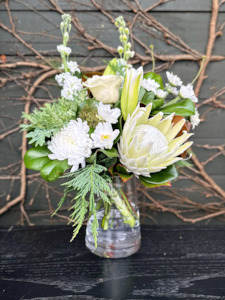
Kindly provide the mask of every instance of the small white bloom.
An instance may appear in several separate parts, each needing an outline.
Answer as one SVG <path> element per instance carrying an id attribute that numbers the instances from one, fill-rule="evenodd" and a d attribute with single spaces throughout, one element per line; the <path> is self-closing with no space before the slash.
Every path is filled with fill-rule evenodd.
<path id="1" fill-rule="evenodd" d="M 76 61 L 69 61 L 68 63 L 67 61 L 67 66 L 71 73 L 75 73 L 76 72 L 80 73 L 80 70 Z"/>
<path id="2" fill-rule="evenodd" d="M 166 83 L 166 90 L 170 93 L 176 96 L 178 95 L 178 91 L 176 87 L 171 86 L 170 84 Z"/>
<path id="3" fill-rule="evenodd" d="M 93 77 L 88 79 L 87 81 L 82 84 L 88 88 L 89 88 L 95 99 L 104 103 L 116 103 L 119 99 L 119 89 L 123 80 L 123 76 L 109 75 L 105 75 L 101 76 L 95 75 Z"/>
<path id="4" fill-rule="evenodd" d="M 68 55 L 71 53 L 71 48 L 67 47 L 65 47 L 65 46 L 61 44 L 62 45 L 58 45 L 57 47 L 57 51 L 61 53 L 64 53 Z"/>
<path id="5" fill-rule="evenodd" d="M 76 171 L 79 167 L 80 163 L 82 167 L 85 167 L 85 159 L 91 156 L 92 141 L 89 136 L 88 131 L 89 133 L 89 127 L 86 121 L 84 122 L 79 118 L 76 120 L 71 120 L 67 126 L 61 129 L 61 131 L 55 134 L 48 143 L 48 149 L 53 153 L 48 155 L 49 159 L 56 159 L 61 161 L 67 159 L 68 159 L 68 164 L 72 167 L 71 172 Z"/>
<path id="6" fill-rule="evenodd" d="M 104 123 L 99 123 L 96 127 L 94 133 L 91 134 L 91 138 L 93 139 L 94 148 L 109 149 L 111 149 L 113 146 L 113 142 L 117 137 L 119 134 L 119 130 L 117 129 L 113 131 L 112 125 L 110 123 L 106 122 Z"/>
<path id="7" fill-rule="evenodd" d="M 68 100 L 72 100 L 71 101 L 74 99 L 74 96 L 77 96 L 79 91 L 81 91 L 83 88 L 82 84 L 82 80 L 75 76 L 71 76 L 71 75 L 65 79 L 63 84 L 63 88 L 61 92 L 61 96 Z"/>
<path id="8" fill-rule="evenodd" d="M 198 100 L 194 93 L 193 87 L 192 84 L 189 83 L 189 84 L 186 85 L 188 86 L 182 85 L 179 92 L 180 96 L 184 99 L 190 99 L 194 102 L 198 102 Z"/>
<path id="9" fill-rule="evenodd" d="M 151 91 L 155 93 L 156 95 L 157 91 L 157 90 L 160 86 L 154 79 L 150 79 L 150 78 L 148 79 L 143 79 L 141 86 L 145 88 L 147 91 Z"/>
<path id="10" fill-rule="evenodd" d="M 172 86 L 181 86 L 183 82 L 181 80 L 176 74 L 175 76 L 172 72 L 168 72 L 167 70 L 166 74 L 169 82 Z"/>
<path id="11" fill-rule="evenodd" d="M 71 74 L 68 72 L 64 73 L 62 73 L 55 76 L 55 80 L 57 81 L 60 86 L 63 86 L 65 81 L 70 77 L 71 77 Z M 63 67 L 64 69 L 64 66 Z"/>
<path id="12" fill-rule="evenodd" d="M 192 115 L 190 118 L 190 119 L 192 126 L 193 129 L 200 124 L 201 121 L 199 117 L 199 113 L 196 107 L 195 111 L 195 115 Z"/>
<path id="13" fill-rule="evenodd" d="M 166 98 L 166 97 L 168 94 L 169 93 L 161 89 L 158 89 L 156 92 L 156 96 L 159 98 L 164 98 L 162 99 Z"/>
<path id="14" fill-rule="evenodd" d="M 112 124 L 116 124 L 121 113 L 120 109 L 118 108 L 111 109 L 110 105 L 104 105 L 101 101 L 98 106 L 98 116 L 105 121 L 110 123 Z"/>

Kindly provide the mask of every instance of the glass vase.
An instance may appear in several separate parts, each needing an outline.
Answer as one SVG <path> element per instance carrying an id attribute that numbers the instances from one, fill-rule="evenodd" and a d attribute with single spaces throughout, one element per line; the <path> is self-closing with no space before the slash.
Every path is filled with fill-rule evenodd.
<path id="1" fill-rule="evenodd" d="M 126 182 L 123 182 L 120 177 L 113 177 L 112 183 L 110 187 L 111 191 L 108 196 L 110 200 L 111 204 L 104 203 L 104 207 L 100 207 L 97 211 L 97 218 L 99 223 L 97 241 L 97 247 L 96 247 L 92 232 L 91 226 L 93 221 L 93 216 L 91 216 L 87 223 L 85 240 L 86 246 L 91 252 L 101 257 L 110 258 L 121 258 L 129 256 L 135 253 L 140 248 L 141 240 L 139 213 L 137 202 L 137 195 L 135 182 L 135 178 L 132 178 Z M 96 209 L 99 205 L 97 200 L 96 205 Z"/>

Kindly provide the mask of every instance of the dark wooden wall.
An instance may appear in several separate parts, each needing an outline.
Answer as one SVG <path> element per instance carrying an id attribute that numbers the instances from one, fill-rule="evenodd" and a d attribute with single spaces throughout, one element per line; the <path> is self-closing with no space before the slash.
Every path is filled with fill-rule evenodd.
<path id="1" fill-rule="evenodd" d="M 55 47 L 60 43 L 60 15 L 54 8 L 50 1 L 23 0 L 19 1 L 9 0 L 9 6 L 17 33 L 25 42 L 51 61 L 60 61 Z M 152 16 L 175 34 L 181 37 L 185 43 L 202 54 L 205 52 L 208 39 L 209 25 L 211 14 L 211 0 L 174 0 L 159 6 L 151 11 Z M 32 68 L 1 69 L 1 78 L 11 78 L 7 83 L 1 85 L 0 93 L 1 121 L 0 126 L 1 134 L 18 126 L 25 102 L 24 96 L 32 83 L 29 78 L 19 77 L 21 70 L 30 75 Z M 17 131 L 0 140 L 1 158 L 0 208 L 17 197 L 20 191 L 21 132 Z M 39 224 L 49 224 L 65 222 L 65 220 L 57 217 L 50 219 L 49 214 L 53 211 L 61 195 L 59 183 L 50 184 L 46 193 L 46 186 L 38 176 L 29 177 L 33 172 L 28 171 L 25 207 L 32 223 Z M 113 24 L 93 5 L 91 0 L 75 1 L 58 0 L 58 5 L 66 12 L 74 12 L 87 32 L 115 49 L 119 43 L 118 34 Z M 195 131 L 194 139 L 195 144 L 216 146 L 225 143 L 225 114 L 223 108 L 208 110 L 211 106 L 200 107 L 200 112 L 204 119 L 202 123 Z M 108 52 L 102 49 L 88 50 L 89 43 L 80 36 L 73 26 L 70 45 L 73 56 L 81 66 L 92 67 L 104 64 L 103 60 L 109 60 L 111 56 Z M 0 55 L 5 55 L 8 63 L 28 60 L 33 61 L 37 60 L 36 54 L 0 25 Z M 225 60 L 210 63 L 207 69 L 207 77 L 202 87 L 199 98 L 199 104 L 211 97 L 218 90 L 224 87 Z M 153 43 L 156 54 L 170 55 L 181 54 L 180 50 L 166 43 L 152 27 L 145 30 L 145 25 L 141 20 L 134 26 L 134 32 L 142 42 L 148 46 Z M 180 180 L 172 185 L 191 201 L 202 203 L 223 201 L 202 187 L 191 180 Z M 225 190 L 225 160 L 224 155 L 220 155 L 206 165 L 205 169 L 209 175 L 221 188 Z M 122 13 L 126 20 L 131 20 L 134 14 L 124 1 L 117 0 L 111 1 L 103 0 L 97 2 L 114 18 Z M 185 60 L 174 63 L 170 69 L 181 77 L 185 83 L 191 82 L 198 70 L 198 63 L 191 61 Z M 40 86 L 33 96 L 39 101 L 53 97 L 57 97 L 61 94 L 53 79 Z M 11 225 L 20 223 L 20 208 L 19 204 L 9 210 L 0 217 L 0 225 Z M 145 211 L 162 224 L 180 223 L 178 219 L 171 214 L 161 214 L 151 211 Z M 217 149 L 207 149 L 193 146 L 193 150 L 201 162 L 217 153 Z M 0 23 L 12 29 L 4 1 L 0 1 Z M 224 55 L 225 45 L 225 38 L 221 35 L 216 41 L 213 51 L 213 55 Z M 225 22 L 225 5 L 221 5 L 217 26 Z M 144 9 L 157 2 L 156 0 L 141 0 L 140 3 Z M 146 55 L 142 47 L 136 44 L 135 51 L 141 54 Z M 151 192 L 157 200 L 166 198 L 155 191 Z M 195 215 L 196 211 L 190 211 L 189 216 Z M 144 70 L 149 70 L 152 65 L 147 65 Z M 134 7 L 136 2 L 128 1 Z M 224 102 L 224 94 L 219 99 Z M 175 201 L 171 197 L 169 195 L 169 201 Z M 144 222 L 149 222 L 149 218 L 145 218 Z M 165 71 L 160 74 L 165 78 Z M 156 34 L 160 38 L 155 38 Z M 158 65 L 163 62 L 157 62 Z"/>

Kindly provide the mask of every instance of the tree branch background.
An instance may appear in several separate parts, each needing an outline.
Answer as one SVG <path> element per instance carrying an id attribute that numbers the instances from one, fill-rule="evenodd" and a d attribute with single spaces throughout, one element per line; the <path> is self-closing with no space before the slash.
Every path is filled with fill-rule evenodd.
<path id="1" fill-rule="evenodd" d="M 102 71 L 105 67 L 104 60 L 108 60 L 117 55 L 116 49 L 119 44 L 119 35 L 113 24 L 116 17 L 122 13 L 130 28 L 132 46 L 136 53 L 131 62 L 134 66 L 143 65 L 145 71 L 151 71 L 152 63 L 149 45 L 154 43 L 154 53 L 156 60 L 156 71 L 165 78 L 165 71 L 170 70 L 182 78 L 185 84 L 192 81 L 198 71 L 203 55 L 207 56 L 205 64 L 195 86 L 195 92 L 199 98 L 198 107 L 202 122 L 195 131 L 193 153 L 191 160 L 192 166 L 184 169 L 180 169 L 180 178 L 169 188 L 157 188 L 149 190 L 138 184 L 137 188 L 143 223 L 173 224 L 202 222 L 207 223 L 225 222 L 225 134 L 224 123 L 225 95 L 224 73 L 225 65 L 223 29 L 225 25 L 225 0 L 187 0 L 129 0 L 115 1 L 100 0 L 68 1 L 44 0 L 40 1 L 9 0 L 0 2 L 0 73 L 0 103 L 1 107 L 0 138 L 1 151 L 0 184 L 0 225 L 26 224 L 30 225 L 64 223 L 69 220 L 69 200 L 54 218 L 50 217 L 62 195 L 61 182 L 48 184 L 36 173 L 25 169 L 22 158 L 27 149 L 25 134 L 19 131 L 22 111 L 30 112 L 35 106 L 40 107 L 45 102 L 49 102 L 61 95 L 53 76 L 59 72 L 60 59 L 55 46 L 61 42 L 59 25 L 62 12 L 71 13 L 73 26 L 69 45 L 72 49 L 72 54 L 83 72 L 93 72 Z"/>

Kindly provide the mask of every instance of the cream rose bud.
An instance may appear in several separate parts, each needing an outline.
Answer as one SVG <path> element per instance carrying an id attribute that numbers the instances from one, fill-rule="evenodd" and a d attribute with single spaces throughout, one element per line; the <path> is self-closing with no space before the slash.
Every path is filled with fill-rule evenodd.
<path id="1" fill-rule="evenodd" d="M 105 104 L 116 103 L 119 99 L 119 89 L 123 80 L 123 76 L 109 75 L 105 75 L 101 76 L 95 75 L 91 78 L 90 78 L 85 82 L 82 84 L 86 87 L 89 88 L 95 99 Z"/>

